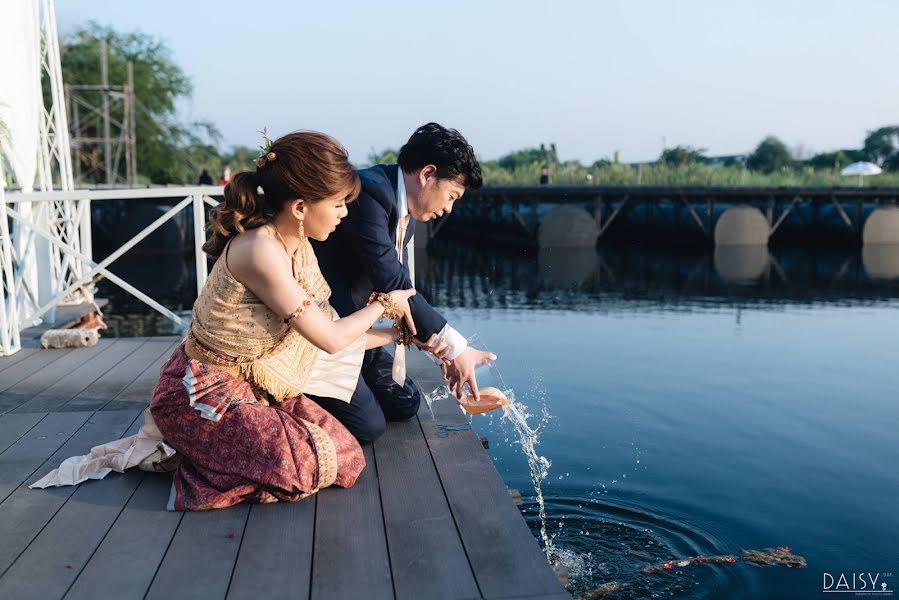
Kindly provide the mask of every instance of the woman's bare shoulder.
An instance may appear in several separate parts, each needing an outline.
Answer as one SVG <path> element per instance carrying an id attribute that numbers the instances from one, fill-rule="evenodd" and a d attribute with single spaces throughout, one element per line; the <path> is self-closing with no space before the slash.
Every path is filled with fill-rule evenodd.
<path id="1" fill-rule="evenodd" d="M 286 260 L 286 255 L 280 243 L 274 238 L 258 228 L 244 232 L 235 237 L 228 247 L 227 260 L 227 267 L 238 281 L 245 282 L 244 280 L 272 274 L 284 269 L 289 273 L 289 264 Z"/>

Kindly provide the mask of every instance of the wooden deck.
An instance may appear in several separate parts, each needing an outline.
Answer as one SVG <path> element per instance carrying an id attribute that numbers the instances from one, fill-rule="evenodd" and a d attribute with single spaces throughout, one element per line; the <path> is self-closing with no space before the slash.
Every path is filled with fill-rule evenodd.
<path id="1" fill-rule="evenodd" d="M 452 403 L 435 404 L 435 419 L 424 406 L 418 418 L 405 423 L 391 423 L 383 437 L 365 449 L 368 466 L 353 489 L 330 488 L 298 504 L 245 505 L 210 512 L 178 513 L 165 511 L 171 477 L 135 471 L 71 487 L 32 491 L 26 486 L 70 456 L 86 453 L 94 445 L 136 432 L 160 367 L 179 340 L 172 338 L 103 339 L 94 349 L 41 350 L 34 339 L 26 340 L 22 351 L 0 362 L 0 598 L 141 598 L 173 600 L 179 598 L 571 598 L 560 586 L 488 456 L 463 415 Z M 415 352 L 412 367 L 427 390 L 437 382 Z"/>

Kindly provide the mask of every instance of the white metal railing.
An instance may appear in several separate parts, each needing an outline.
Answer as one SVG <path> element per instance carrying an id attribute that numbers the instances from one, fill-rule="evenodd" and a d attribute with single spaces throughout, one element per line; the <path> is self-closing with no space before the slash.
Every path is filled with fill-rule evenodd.
<path id="1" fill-rule="evenodd" d="M 110 271 L 108 266 L 188 206 L 192 206 L 197 293 L 202 289 L 207 277 L 207 262 L 201 247 L 205 240 L 205 205 L 215 206 L 218 202 L 209 196 L 222 194 L 223 187 L 196 186 L 191 187 L 97 190 L 80 190 L 61 192 L 5 193 L 0 188 L 0 276 L 3 292 L 2 314 L 0 318 L 0 342 L 4 356 L 20 349 L 19 331 L 36 324 L 56 307 L 93 282 L 95 277 L 102 276 L 159 312 L 178 325 L 182 324 L 181 317 Z M 164 198 L 184 198 L 97 264 L 93 261 L 91 250 L 91 203 L 95 201 Z M 8 231 L 7 218 L 14 224 L 12 235 Z"/>

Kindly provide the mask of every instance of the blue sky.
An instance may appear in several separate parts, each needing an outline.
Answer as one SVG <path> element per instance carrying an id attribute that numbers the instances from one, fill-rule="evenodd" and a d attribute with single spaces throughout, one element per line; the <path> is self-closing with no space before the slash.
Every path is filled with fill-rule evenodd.
<path id="1" fill-rule="evenodd" d="M 259 145 L 257 131 L 266 125 L 274 135 L 301 128 L 326 131 L 345 143 L 354 162 L 363 162 L 371 148 L 399 147 L 418 124 L 433 120 L 461 129 L 483 159 L 495 158 L 510 150 L 555 141 L 562 159 L 590 160 L 611 156 L 617 149 L 627 162 L 656 159 L 664 145 L 686 144 L 707 149 L 711 155 L 748 152 L 768 133 L 807 153 L 860 145 L 867 131 L 882 125 L 899 123 L 899 79 L 893 66 L 899 51 L 899 2 L 889 0 L 852 2 L 821 0 L 554 2 L 467 0 L 446 3 L 396 2 L 211 1 L 197 0 L 55 0 L 61 34 L 92 18 L 121 30 L 140 30 L 163 38 L 195 85 L 193 100 L 184 106 L 184 118 L 209 118 L 219 126 L 229 144 Z"/>

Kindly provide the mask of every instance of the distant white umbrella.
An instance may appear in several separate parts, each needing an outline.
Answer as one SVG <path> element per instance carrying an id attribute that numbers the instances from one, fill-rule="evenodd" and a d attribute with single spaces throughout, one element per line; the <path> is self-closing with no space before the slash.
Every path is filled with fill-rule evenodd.
<path id="1" fill-rule="evenodd" d="M 843 176 L 858 176 L 860 187 L 863 183 L 862 177 L 870 175 L 876 175 L 881 173 L 882 169 L 877 165 L 870 162 L 863 161 L 850 164 L 841 170 L 840 174 Z"/>

